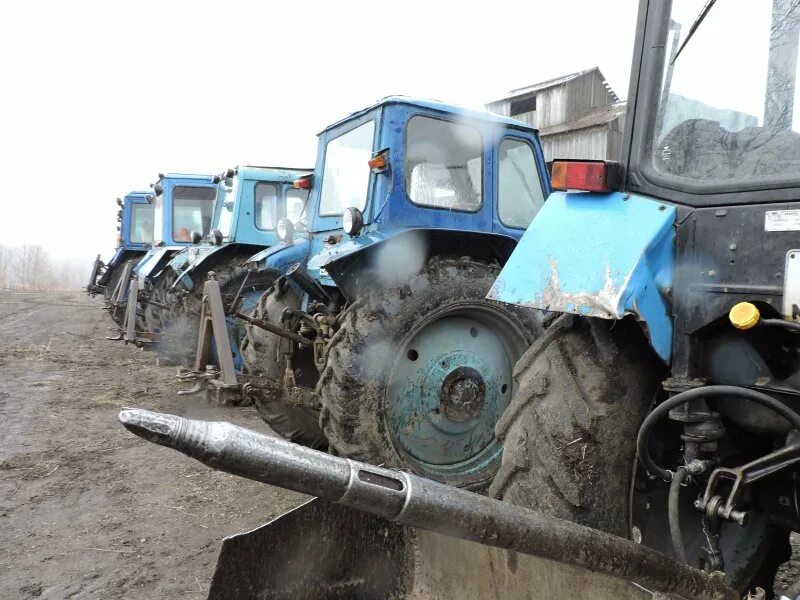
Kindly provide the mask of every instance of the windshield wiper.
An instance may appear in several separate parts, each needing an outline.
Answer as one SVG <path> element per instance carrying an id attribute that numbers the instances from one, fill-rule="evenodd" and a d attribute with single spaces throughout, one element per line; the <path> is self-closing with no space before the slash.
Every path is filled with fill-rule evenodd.
<path id="1" fill-rule="evenodd" d="M 708 1 L 690 28 L 685 39 L 680 46 L 670 62 L 671 66 L 673 64 L 686 46 L 717 0 L 708 0 Z"/>

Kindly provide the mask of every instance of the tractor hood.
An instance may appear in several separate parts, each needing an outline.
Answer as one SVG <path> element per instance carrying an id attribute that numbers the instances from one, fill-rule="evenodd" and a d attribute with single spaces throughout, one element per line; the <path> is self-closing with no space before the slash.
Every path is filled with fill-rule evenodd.
<path id="1" fill-rule="evenodd" d="M 550 196 L 518 244 L 489 293 L 488 299 L 550 311 L 571 313 L 608 319 L 620 319 L 626 315 L 633 315 L 644 323 L 653 348 L 665 362 L 669 361 L 672 337 L 668 300 L 674 269 L 675 207 L 644 197 L 616 192 L 608 194 L 558 192 Z"/>

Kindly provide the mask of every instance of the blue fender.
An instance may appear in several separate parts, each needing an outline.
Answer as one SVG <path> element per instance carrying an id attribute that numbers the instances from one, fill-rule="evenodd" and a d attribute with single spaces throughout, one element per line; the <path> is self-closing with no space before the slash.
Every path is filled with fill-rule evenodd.
<path id="1" fill-rule="evenodd" d="M 167 266 L 172 269 L 178 274 L 175 281 L 172 285 L 172 289 L 179 287 L 183 287 L 187 289 L 193 289 L 194 283 L 191 277 L 191 272 L 210 256 L 211 256 L 226 246 L 198 245 L 189 247 L 175 255 Z"/>
<path id="2" fill-rule="evenodd" d="M 114 254 L 106 265 L 108 268 L 113 268 L 120 264 L 125 260 L 128 249 L 122 247 L 118 247 Z"/>
<path id="3" fill-rule="evenodd" d="M 169 247 L 152 248 L 138 264 L 135 271 L 141 281 L 150 278 L 161 270 L 174 252 L 183 249 L 183 246 L 167 246 Z"/>
<path id="4" fill-rule="evenodd" d="M 324 269 L 330 264 L 345 257 L 362 251 L 366 248 L 385 241 L 390 238 L 410 230 L 407 228 L 396 228 L 384 228 L 380 230 L 368 231 L 357 237 L 353 237 L 342 243 L 326 247 L 310 259 L 308 263 L 308 267 L 309 271 Z"/>
<path id="5" fill-rule="evenodd" d="M 310 246 L 310 241 L 306 238 L 298 238 L 292 244 L 281 243 L 276 246 L 267 248 L 250 257 L 246 262 L 247 265 L 257 264 L 259 271 L 269 269 L 277 269 L 284 273 L 288 271 L 291 266 L 301 261 L 307 256 Z"/>
<path id="6" fill-rule="evenodd" d="M 669 302 L 675 267 L 675 207 L 649 198 L 617 192 L 606 194 L 557 192 L 550 196 L 525 233 L 488 294 L 488 298 L 506 303 L 553 311 L 610 319 L 620 319 L 633 314 L 643 325 L 652 347 L 665 362 L 670 363 L 673 330 Z"/>

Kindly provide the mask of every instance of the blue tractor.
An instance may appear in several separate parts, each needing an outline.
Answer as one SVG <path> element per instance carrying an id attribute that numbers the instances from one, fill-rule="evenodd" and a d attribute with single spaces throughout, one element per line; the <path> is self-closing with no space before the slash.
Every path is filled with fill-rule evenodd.
<path id="1" fill-rule="evenodd" d="M 118 198 L 116 202 L 119 207 L 117 214 L 117 248 L 108 263 L 104 263 L 99 254 L 94 262 L 87 287 L 87 293 L 93 297 L 98 294 L 103 294 L 106 306 L 115 320 L 121 322 L 123 315 L 113 304 L 115 293 L 119 291 L 120 278 L 124 271 L 130 271 L 146 253 L 153 241 L 154 210 L 148 199 L 149 192 L 134 192 L 129 193 L 122 199 Z"/>
<path id="2" fill-rule="evenodd" d="M 256 297 L 272 282 L 272 278 L 247 274 L 242 265 L 255 253 L 279 243 L 275 228 L 280 219 L 298 220 L 307 202 L 308 190 L 294 188 L 293 184 L 296 179 L 310 173 L 310 169 L 275 168 L 251 166 L 242 166 L 227 170 L 216 179 L 224 186 L 225 198 L 209 230 L 194 229 L 190 233 L 192 244 L 175 253 L 162 269 L 150 276 L 150 291 L 146 302 L 145 327 L 147 332 L 159 332 L 158 352 L 183 363 L 194 354 L 205 281 L 211 272 L 229 301 L 239 297 L 247 311 L 247 299 L 259 292 Z M 237 366 L 242 367 L 237 355 Z"/>
<path id="3" fill-rule="evenodd" d="M 147 252 L 126 276 L 122 275 L 124 282 L 113 302 L 117 306 L 130 306 L 121 317 L 128 322 L 135 317 L 139 331 L 143 331 L 148 308 L 145 303 L 143 312 L 138 309 L 140 289 L 145 299 L 153 275 L 161 271 L 174 254 L 192 244 L 193 231 L 206 235 L 210 233 L 212 224 L 222 209 L 224 193 L 219 176 L 180 174 L 159 174 L 159 180 L 151 186 L 153 191 L 144 196 L 152 208 L 153 226 L 153 243 Z M 133 303 L 128 303 L 129 281 L 134 275 L 137 279 L 137 297 Z M 121 330 L 118 339 L 125 339 Z M 141 339 L 127 341 L 142 343 Z"/>
<path id="4" fill-rule="evenodd" d="M 771 596 L 776 567 L 789 556 L 788 532 L 800 530 L 800 308 L 800 138 L 796 105 L 800 10 L 796 2 L 740 3 L 675 1 L 640 3 L 622 162 L 554 161 L 552 168 L 553 193 L 534 219 L 488 295 L 492 300 L 549 311 L 547 331 L 516 365 L 516 393 L 496 432 L 504 442 L 502 465 L 489 491 L 498 498 L 633 539 L 698 569 L 724 571 L 728 583 L 742 592 L 761 586 Z M 795 600 L 800 589 L 794 588 L 784 594 Z"/>
<path id="5" fill-rule="evenodd" d="M 253 401 L 272 428 L 290 440 L 370 462 L 398 465 L 458 486 L 482 486 L 491 479 L 499 464 L 501 449 L 493 430 L 513 395 L 512 366 L 541 331 L 538 312 L 485 300 L 486 292 L 551 189 L 537 132 L 516 120 L 430 101 L 393 96 L 327 127 L 320 135 L 315 172 L 295 184 L 310 189 L 308 208 L 300 220 L 282 219 L 276 225 L 282 243 L 251 258 L 250 268 L 276 278 L 251 313 L 242 315 L 249 323 L 241 351 Z"/>

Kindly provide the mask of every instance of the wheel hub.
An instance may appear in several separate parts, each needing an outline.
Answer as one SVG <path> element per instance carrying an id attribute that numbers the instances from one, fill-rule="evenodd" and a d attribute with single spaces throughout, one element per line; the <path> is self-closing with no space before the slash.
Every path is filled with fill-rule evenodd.
<path id="1" fill-rule="evenodd" d="M 430 323 L 418 331 L 399 349 L 386 394 L 386 419 L 388 431 L 396 447 L 437 475 L 444 477 L 454 473 L 461 475 L 479 471 L 497 460 L 501 449 L 494 436 L 495 425 L 510 401 L 513 363 L 502 337 L 481 321 L 464 316 L 449 316 Z"/>
<path id="2" fill-rule="evenodd" d="M 440 409 L 450 420 L 461 423 L 473 418 L 481 413 L 486 400 L 486 387 L 481 375 L 476 369 L 461 366 L 450 372 L 445 378 L 442 384 L 439 401 Z"/>

